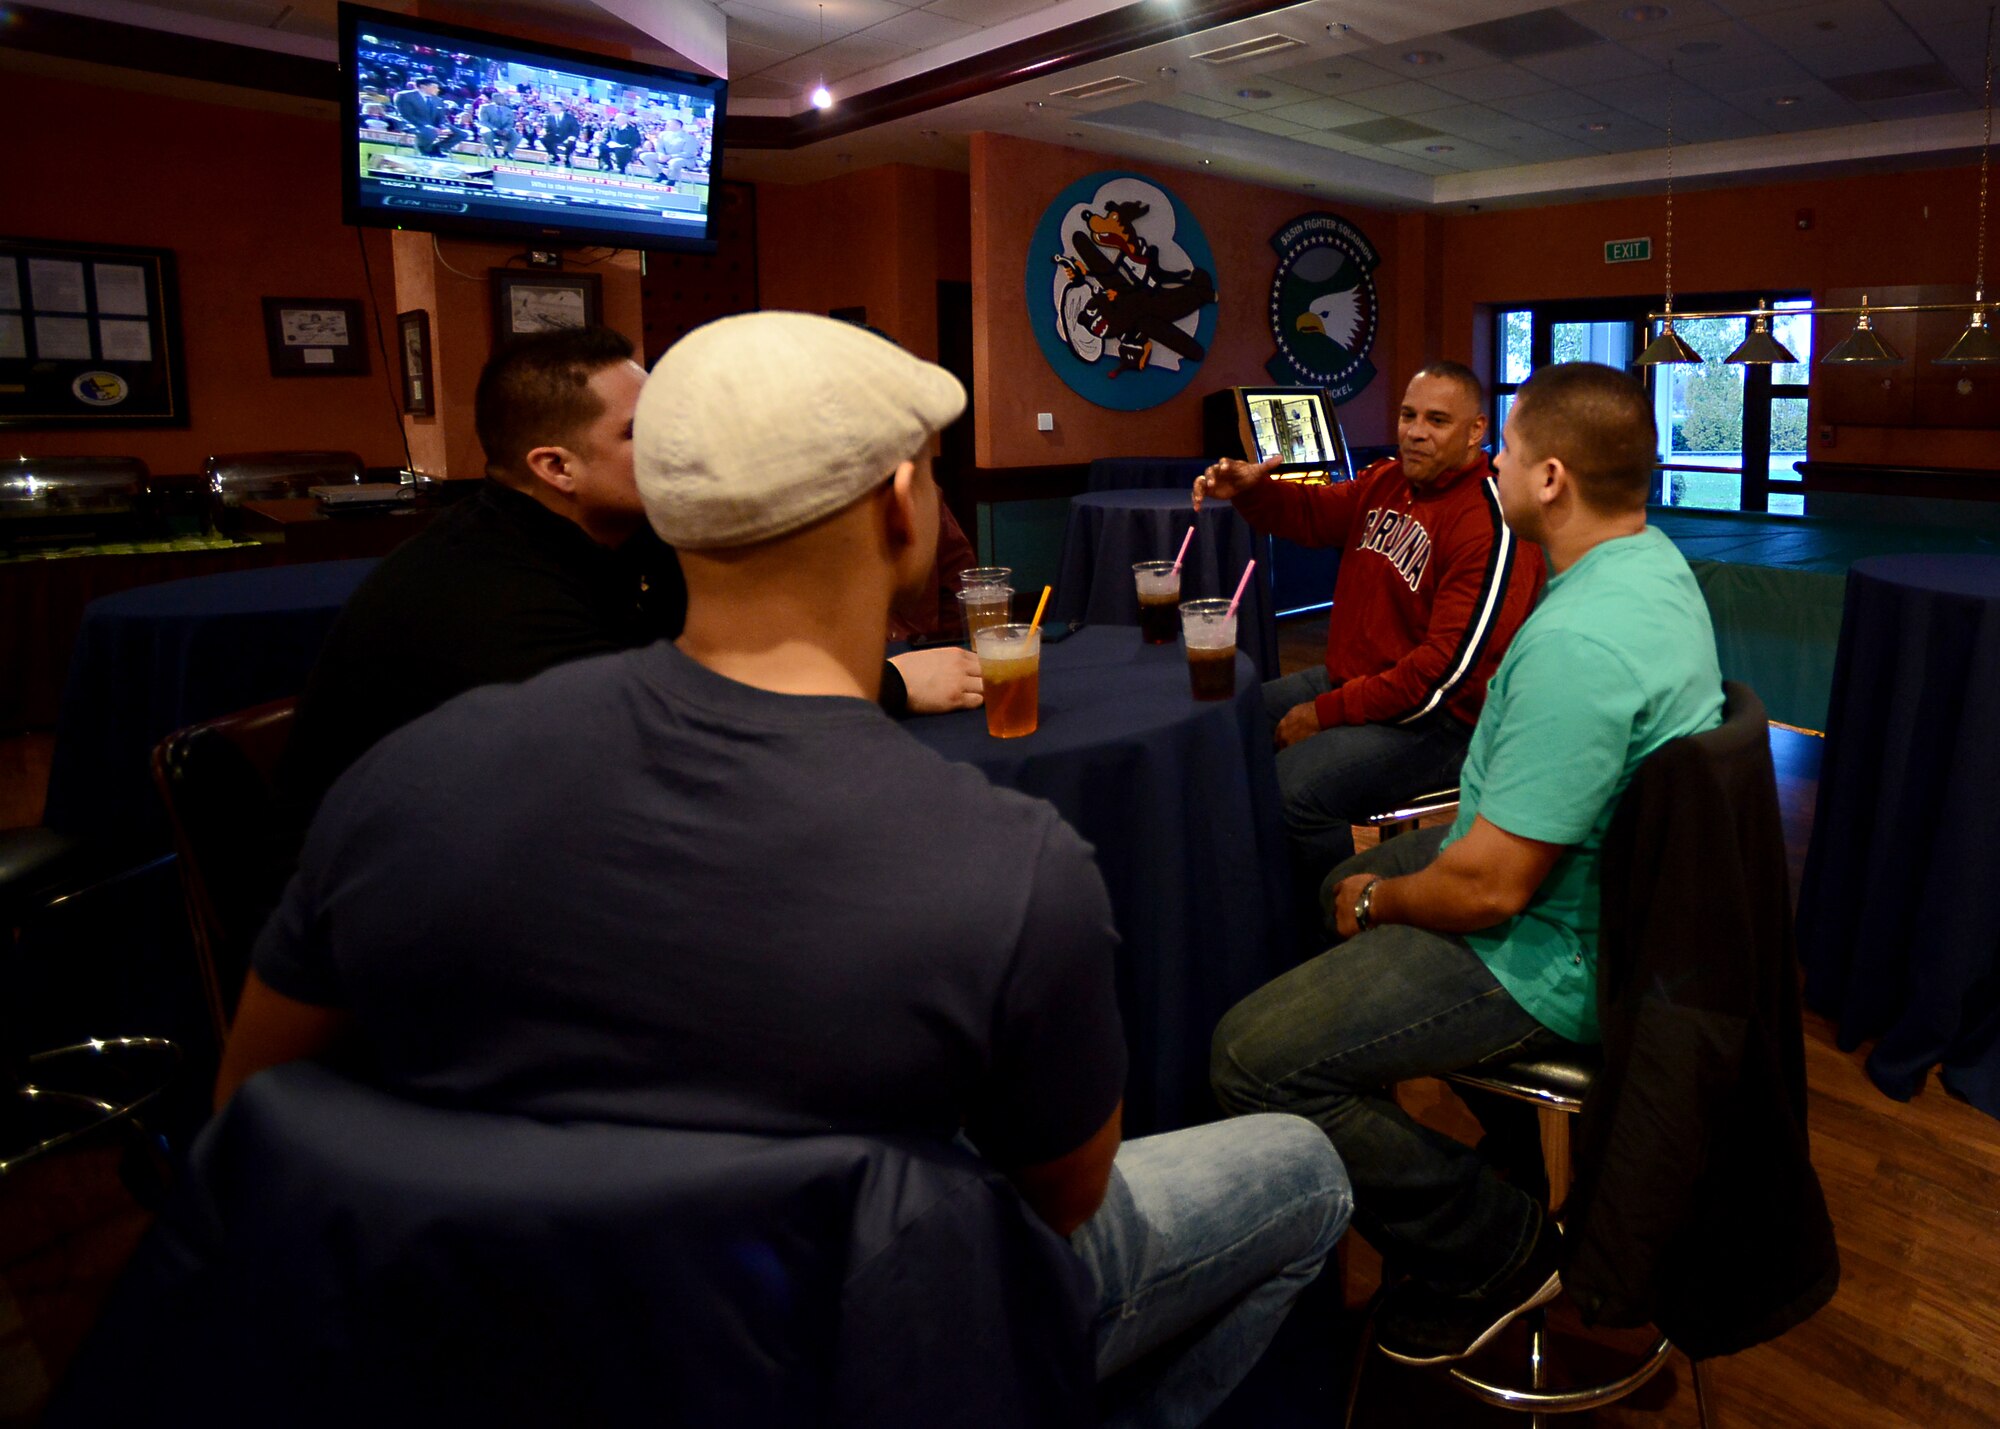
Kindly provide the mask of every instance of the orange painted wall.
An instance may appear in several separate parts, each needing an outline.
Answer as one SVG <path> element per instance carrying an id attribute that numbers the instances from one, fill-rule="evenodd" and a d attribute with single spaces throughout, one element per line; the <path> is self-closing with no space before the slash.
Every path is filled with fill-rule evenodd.
<path id="1" fill-rule="evenodd" d="M 1830 288 L 1926 284 L 1970 284 L 1975 261 L 1977 169 L 1954 168 L 1703 191 L 1676 195 L 1674 277 L 1676 294 L 1763 289 L 1805 289 L 1820 297 Z M 1659 296 L 1664 280 L 1664 197 L 1652 195 L 1506 212 L 1424 219 L 1442 258 L 1437 293 L 1445 355 L 1485 367 L 1489 355 L 1474 337 L 1479 308 L 1569 297 Z M 1948 429 L 1841 427 L 1834 447 L 1823 447 L 1816 418 L 1809 437 L 1810 456 L 1843 462 L 2000 467 L 2000 432 Z M 1644 264 L 1606 265 L 1601 247 L 1606 240 L 1652 235 L 1656 258 Z M 1848 319 L 1823 319 L 1817 339 L 1821 351 L 1845 332 Z M 1798 209 L 1813 210 L 1813 227 L 1802 232 L 1795 224 Z"/>
<path id="2" fill-rule="evenodd" d="M 368 376 L 276 379 L 270 375 L 263 330 L 262 296 L 368 298 L 354 231 L 341 225 L 337 138 L 331 121 L 18 73 L 10 74 L 9 99 L 17 113 L 90 114 L 97 132 L 127 136 L 118 162 L 94 163 L 38 125 L 0 126 L 0 191 L 4 191 L 4 229 L 12 235 L 165 247 L 176 253 L 191 426 L 96 432 L 6 430 L 0 448 L 9 453 L 140 455 L 158 474 L 197 471 L 211 452 L 283 448 L 347 448 L 372 464 L 401 465 L 402 447 L 371 326 Z M 393 327 L 395 309 L 389 235 L 367 233 L 377 309 Z"/>
<path id="3" fill-rule="evenodd" d="M 931 360 L 937 356 L 936 283 L 970 277 L 969 188 L 964 174 L 890 163 L 811 184 L 766 183 L 758 185 L 758 254 L 760 299 L 764 307 L 825 313 L 835 308 L 864 307 L 870 324 L 884 330 L 910 351 Z"/>
<path id="4" fill-rule="evenodd" d="M 1265 313 L 1276 258 L 1268 240 L 1281 225 L 1300 214 L 1323 208 L 1343 215 L 1369 237 L 1382 257 L 1376 275 L 1384 319 L 1371 356 L 1381 375 L 1339 412 L 1350 442 L 1368 444 L 1391 440 L 1391 403 L 1400 394 L 1402 375 L 1425 357 L 1425 323 L 1410 318 L 1413 278 L 1420 315 L 1422 266 L 1409 264 L 1400 254 L 1402 219 L 1350 204 L 1317 204 L 1305 195 L 1168 169 L 1151 170 L 1199 219 L 1215 257 L 1219 292 L 1216 337 L 1194 380 L 1182 394 L 1150 410 L 1130 414 L 1097 407 L 1073 392 L 1053 373 L 1036 342 L 1022 296 L 1030 235 L 1049 202 L 1067 184 L 1100 169 L 1133 167 L 1108 156 L 981 132 L 972 139 L 972 239 L 978 463 L 984 468 L 1076 463 L 1109 456 L 1198 455 L 1202 448 L 1200 405 L 1204 394 L 1226 386 L 1269 383 L 1264 365 L 1274 350 Z M 1053 413 L 1054 432 L 1035 431 L 1036 413 Z"/>

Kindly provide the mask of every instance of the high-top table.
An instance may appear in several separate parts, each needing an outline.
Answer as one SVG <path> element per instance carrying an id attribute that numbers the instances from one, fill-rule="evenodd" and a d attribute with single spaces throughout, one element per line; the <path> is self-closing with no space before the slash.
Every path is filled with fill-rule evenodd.
<path id="1" fill-rule="evenodd" d="M 168 847 L 169 827 L 150 778 L 150 751 L 163 736 L 190 724 L 300 692 L 338 612 L 376 562 L 355 560 L 236 571 L 140 587 L 101 598 L 87 606 L 71 658 L 58 724 L 44 822 L 50 828 L 146 854 Z"/>
<path id="2" fill-rule="evenodd" d="M 1216 1022 L 1237 1001 L 1291 964 L 1290 877 L 1271 746 L 1254 668 L 1239 652 L 1234 700 L 1196 703 L 1180 646 L 1144 646 L 1136 628 L 1091 626 L 1042 650 L 1039 729 L 1022 739 L 993 739 L 979 710 L 908 721 L 908 733 L 945 756 L 977 766 L 995 783 L 1048 800 L 1095 849 L 1122 939 L 1116 979 L 1130 1053 L 1124 1124 L 1128 1135 L 1178 1128 L 1215 1115 L 1208 1087 L 1209 1044 Z"/>
<path id="3" fill-rule="evenodd" d="M 1808 1004 L 1836 1019 L 1842 1048 L 1879 1038 L 1866 1063 L 1867 1073 L 1884 1094 L 1907 1101 L 1940 1063 L 1946 1088 L 2000 1117 L 2000 785 L 2000 555 L 1886 555 L 1856 561 L 1848 575 L 1827 740 L 1797 917 Z"/>
<path id="4" fill-rule="evenodd" d="M 1251 658 L 1261 681 L 1278 675 L 1277 635 L 1269 575 L 1268 538 L 1258 537 L 1227 501 L 1206 501 L 1198 514 L 1193 508 L 1187 484 L 1179 488 L 1089 492 L 1073 497 L 1049 613 L 1054 619 L 1137 626 L 1139 605 L 1131 565 L 1147 560 L 1172 560 L 1191 525 L 1196 531 L 1181 572 L 1181 600 L 1232 595 L 1249 560 L 1259 559 L 1259 571 L 1246 590 L 1238 621 L 1238 649 Z"/>

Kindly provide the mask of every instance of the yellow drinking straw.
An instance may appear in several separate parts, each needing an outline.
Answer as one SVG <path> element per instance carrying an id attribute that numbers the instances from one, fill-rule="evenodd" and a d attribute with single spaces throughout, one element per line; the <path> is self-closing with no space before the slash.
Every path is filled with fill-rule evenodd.
<path id="1" fill-rule="evenodd" d="M 1031 625 L 1038 630 L 1047 604 L 1050 596 L 1051 586 L 1045 585 L 1036 609 Z"/>

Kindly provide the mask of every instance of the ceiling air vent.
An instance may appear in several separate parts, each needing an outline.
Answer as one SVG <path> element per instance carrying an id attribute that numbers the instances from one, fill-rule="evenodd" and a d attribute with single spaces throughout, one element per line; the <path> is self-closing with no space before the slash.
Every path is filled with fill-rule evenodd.
<path id="1" fill-rule="evenodd" d="M 1192 58 L 1214 65 L 1225 65 L 1268 56 L 1303 47 L 1303 42 L 1288 35 L 1273 33 L 1196 54 Z"/>
<path id="2" fill-rule="evenodd" d="M 1136 87 L 1141 87 L 1144 81 L 1122 76 L 1112 76 L 1052 92 L 1052 97 L 1077 101 L 1095 99 Z"/>

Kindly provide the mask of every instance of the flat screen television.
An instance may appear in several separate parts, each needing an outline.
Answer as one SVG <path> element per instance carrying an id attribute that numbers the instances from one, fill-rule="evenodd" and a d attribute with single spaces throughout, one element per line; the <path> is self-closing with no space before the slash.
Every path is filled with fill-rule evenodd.
<path id="1" fill-rule="evenodd" d="M 1236 388 L 1246 454 L 1256 461 L 1281 460 L 1273 475 L 1330 480 L 1352 479 L 1352 463 L 1342 432 L 1322 389 L 1307 387 Z"/>
<path id="2" fill-rule="evenodd" d="M 722 156 L 726 80 L 648 66 L 343 3 L 339 12 L 345 219 L 352 224 L 521 240 L 528 246 L 598 245 L 659 250 L 714 251 L 711 199 Z"/>

